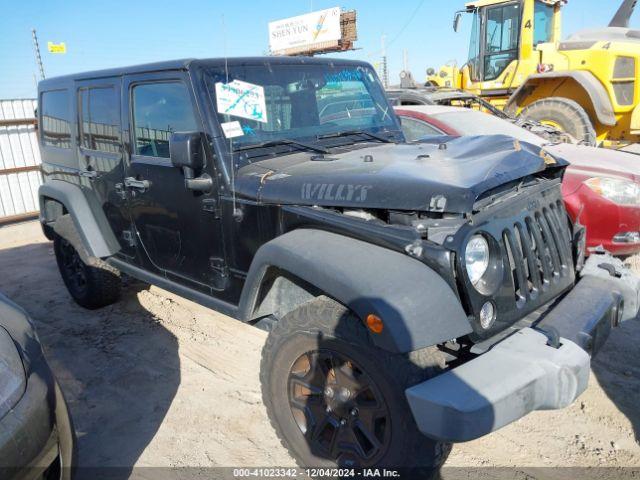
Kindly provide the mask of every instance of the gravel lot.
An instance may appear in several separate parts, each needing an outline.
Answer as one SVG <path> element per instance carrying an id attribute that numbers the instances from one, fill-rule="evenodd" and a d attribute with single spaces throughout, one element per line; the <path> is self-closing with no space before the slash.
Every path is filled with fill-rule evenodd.
<path id="1" fill-rule="evenodd" d="M 66 395 L 78 433 L 80 466 L 122 466 L 127 473 L 132 466 L 202 467 L 215 466 L 293 466 L 293 462 L 275 438 L 261 402 L 258 375 L 260 352 L 266 334 L 154 287 L 131 283 L 119 303 L 98 311 L 87 311 L 77 306 L 68 295 L 58 274 L 51 243 L 44 238 L 36 221 L 0 228 L 0 290 L 25 308 L 35 320 L 48 357 Z M 594 364 L 589 389 L 576 403 L 565 410 L 535 413 L 483 439 L 455 446 L 446 465 L 460 467 L 518 467 L 518 478 L 537 478 L 534 467 L 613 467 L 596 471 L 616 479 L 630 472 L 626 467 L 640 467 L 640 322 L 633 321 L 616 330 Z M 479 469 L 476 475 L 493 479 L 494 469 Z M 552 478 L 569 478 L 562 470 L 553 470 Z"/>

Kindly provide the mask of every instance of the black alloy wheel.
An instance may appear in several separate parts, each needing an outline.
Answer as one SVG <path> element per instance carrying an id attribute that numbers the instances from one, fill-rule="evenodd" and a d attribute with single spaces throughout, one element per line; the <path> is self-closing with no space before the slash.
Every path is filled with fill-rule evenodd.
<path id="1" fill-rule="evenodd" d="M 341 466 L 352 466 L 365 467 L 373 465 L 386 453 L 391 437 L 391 418 L 389 409 L 381 393 L 372 380 L 356 363 L 345 355 L 331 350 L 323 349 L 304 353 L 293 363 L 289 375 L 289 404 L 296 423 L 308 442 L 313 451 L 321 452 Z"/>

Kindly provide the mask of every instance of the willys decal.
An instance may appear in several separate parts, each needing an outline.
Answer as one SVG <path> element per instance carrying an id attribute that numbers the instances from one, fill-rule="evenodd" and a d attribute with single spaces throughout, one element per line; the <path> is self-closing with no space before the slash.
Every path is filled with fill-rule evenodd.
<path id="1" fill-rule="evenodd" d="M 301 197 L 305 200 L 320 200 L 337 201 L 362 202 L 366 201 L 368 191 L 373 187 L 366 185 L 340 184 L 320 184 L 306 183 L 302 185 Z"/>

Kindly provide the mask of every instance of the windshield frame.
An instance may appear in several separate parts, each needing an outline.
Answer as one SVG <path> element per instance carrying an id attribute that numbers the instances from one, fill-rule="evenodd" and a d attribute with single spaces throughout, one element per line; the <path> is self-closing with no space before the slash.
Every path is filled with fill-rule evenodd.
<path id="1" fill-rule="evenodd" d="M 285 60 L 268 58 L 240 63 L 230 62 L 227 69 L 231 73 L 239 68 L 265 68 L 272 72 L 280 68 L 312 67 L 319 70 L 326 65 L 333 70 L 356 69 L 364 71 L 369 83 L 365 85 L 377 114 L 381 114 L 387 123 L 365 128 L 356 128 L 352 125 L 343 125 L 337 128 L 320 131 L 317 128 L 303 135 L 293 130 L 282 130 L 280 135 L 261 136 L 254 142 L 235 142 L 225 136 L 222 127 L 222 115 L 217 111 L 215 85 L 223 72 L 225 64 L 221 62 L 202 65 L 199 69 L 200 82 L 206 93 L 207 110 L 211 111 L 211 121 L 216 137 L 221 137 L 220 145 L 224 145 L 225 152 L 235 157 L 239 153 L 236 148 L 269 141 L 294 140 L 290 144 L 264 147 L 269 155 L 282 155 L 304 151 L 295 145 L 295 141 L 310 143 L 326 148 L 376 142 L 377 141 L 364 135 L 354 135 L 348 139 L 344 137 L 340 137 L 340 145 L 336 145 L 335 138 L 324 140 L 317 137 L 321 135 L 338 133 L 342 131 L 359 130 L 378 135 L 385 135 L 398 141 L 404 140 L 400 123 L 387 96 L 374 68 L 366 62 L 335 60 L 301 59 L 297 61 L 290 59 Z M 246 161 L 246 157 L 254 155 L 247 152 L 245 148 L 242 156 Z M 243 119 L 231 116 L 230 121 Z M 229 76 L 229 81 L 234 81 L 233 76 Z M 236 167 L 242 162 L 235 161 Z"/>

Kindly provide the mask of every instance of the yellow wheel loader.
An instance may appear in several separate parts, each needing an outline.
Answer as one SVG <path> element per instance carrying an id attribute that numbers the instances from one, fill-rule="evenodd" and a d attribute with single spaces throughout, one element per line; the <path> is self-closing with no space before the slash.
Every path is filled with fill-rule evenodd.
<path id="1" fill-rule="evenodd" d="M 466 9 L 455 13 L 454 28 L 456 32 L 463 13 L 473 15 L 469 60 L 461 67 L 449 64 L 436 71 L 431 68 L 427 70 L 427 85 L 457 88 L 472 92 L 512 115 L 520 116 L 559 128 L 583 143 L 618 148 L 640 142 L 640 87 L 639 83 L 640 53 L 640 30 L 629 29 L 629 21 L 638 0 L 624 0 L 608 27 L 582 31 L 572 35 L 567 40 L 561 40 L 561 13 L 565 0 L 476 0 L 466 5 Z"/>

